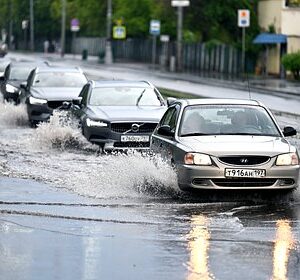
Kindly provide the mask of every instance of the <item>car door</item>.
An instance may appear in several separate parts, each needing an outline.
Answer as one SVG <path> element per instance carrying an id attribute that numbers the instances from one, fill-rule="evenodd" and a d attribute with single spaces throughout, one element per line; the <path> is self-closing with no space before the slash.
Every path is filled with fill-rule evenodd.
<path id="1" fill-rule="evenodd" d="M 172 158 L 173 150 L 176 144 L 175 137 L 175 132 L 177 124 L 177 122 L 180 110 L 180 106 L 179 104 L 175 104 L 170 107 L 169 108 L 164 115 L 161 120 L 157 127 L 152 136 L 151 143 L 151 148 L 154 152 L 158 153 L 164 158 L 166 158 L 172 160 Z M 161 127 L 165 127 L 168 128 L 169 126 L 169 132 L 165 131 L 165 132 L 162 131 Z"/>

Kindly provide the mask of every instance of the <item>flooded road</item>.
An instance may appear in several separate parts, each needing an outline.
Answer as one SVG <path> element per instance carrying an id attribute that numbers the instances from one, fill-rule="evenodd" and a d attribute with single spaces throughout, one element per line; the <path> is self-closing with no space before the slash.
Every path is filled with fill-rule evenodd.
<path id="1" fill-rule="evenodd" d="M 0 274 L 3 279 L 40 279 L 42 273 L 44 279 L 138 279 L 142 277 L 149 279 L 239 279 L 242 274 L 244 279 L 299 279 L 300 271 L 299 258 L 300 222 L 300 200 L 299 191 L 295 192 L 291 201 L 264 201 L 250 196 L 239 199 L 207 201 L 203 198 L 181 193 L 177 187 L 175 174 L 171 168 L 158 158 L 138 154 L 126 155 L 98 155 L 96 147 L 86 142 L 74 124 L 61 125 L 59 114 L 55 114 L 51 122 L 34 129 L 28 127 L 25 108 L 1 104 L 0 159 L 0 213 Z M 298 121 L 279 116 L 281 125 Z M 299 148 L 299 139 L 291 139 Z"/>
<path id="2" fill-rule="evenodd" d="M 25 107 L 0 103 L 0 279 L 190 279 L 300 279 L 300 190 L 296 191 L 291 199 L 260 197 L 256 195 L 246 195 L 219 197 L 202 197 L 179 192 L 174 171 L 158 157 L 138 154 L 99 155 L 96 147 L 87 142 L 73 122 L 62 123 L 61 114 L 55 114 L 49 123 L 41 125 L 36 129 L 29 128 Z M 276 116 L 282 127 L 289 124 L 300 130 L 299 118 L 286 116 Z M 293 144 L 300 148 L 300 138 L 290 138 Z"/>

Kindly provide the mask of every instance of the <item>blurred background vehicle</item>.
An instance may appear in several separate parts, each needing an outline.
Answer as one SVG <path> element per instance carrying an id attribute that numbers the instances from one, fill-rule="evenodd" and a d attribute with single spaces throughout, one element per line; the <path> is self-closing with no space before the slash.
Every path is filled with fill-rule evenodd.
<path id="1" fill-rule="evenodd" d="M 78 98 L 78 96 L 82 88 L 87 82 L 87 78 L 83 72 L 79 67 L 55 67 L 52 66 L 48 67 L 38 67 L 31 71 L 26 84 L 21 84 L 24 90 L 19 98 L 26 103 L 29 121 L 33 126 L 42 121 L 47 121 L 50 117 L 54 109 L 60 108 L 63 104 L 64 101 L 71 101 Z"/>
<path id="2" fill-rule="evenodd" d="M 0 57 L 4 57 L 7 53 L 8 48 L 6 43 L 0 42 Z"/>
<path id="3" fill-rule="evenodd" d="M 97 144 L 104 150 L 110 150 L 131 148 L 144 149 L 148 149 L 150 145 L 150 136 L 157 125 L 161 117 L 167 108 L 166 103 L 158 90 L 150 83 L 146 81 L 91 81 L 84 86 L 79 96 L 80 101 L 74 101 L 72 108 L 73 114 L 79 118 L 82 128 L 83 135 L 91 142 Z"/>
<path id="4" fill-rule="evenodd" d="M 1 84 L 0 88 L 3 95 L 5 101 L 10 101 L 16 103 L 14 104 L 19 104 L 20 100 L 20 96 L 22 91 L 21 86 L 22 83 L 26 82 L 29 74 L 35 67 L 40 66 L 47 67 L 49 63 L 44 61 L 38 62 L 30 62 L 20 61 L 18 62 L 12 62 L 7 65 L 4 71 L 4 75 L 0 78 Z"/>

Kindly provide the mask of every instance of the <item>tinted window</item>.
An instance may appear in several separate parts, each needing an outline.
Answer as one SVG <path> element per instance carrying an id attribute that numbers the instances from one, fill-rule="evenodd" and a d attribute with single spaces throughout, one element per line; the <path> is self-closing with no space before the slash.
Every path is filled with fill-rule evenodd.
<path id="1" fill-rule="evenodd" d="M 198 134 L 227 135 L 241 135 L 245 134 L 254 135 L 280 136 L 280 132 L 272 119 L 268 113 L 263 107 L 257 106 L 229 105 L 198 105 L 196 106 L 188 106 L 185 110 L 181 121 L 180 134 L 181 136 L 195 133 Z"/>
<path id="2" fill-rule="evenodd" d="M 134 87 L 123 87 L 119 87 L 99 88 L 94 88 L 91 95 L 89 102 L 91 105 L 100 106 L 161 106 L 162 104 L 158 96 L 152 88 Z"/>
<path id="3" fill-rule="evenodd" d="M 37 74 L 33 82 L 33 86 L 36 87 L 82 87 L 87 81 L 86 77 L 81 73 L 75 73 L 55 72 L 49 72 L 45 73 L 41 73 Z"/>

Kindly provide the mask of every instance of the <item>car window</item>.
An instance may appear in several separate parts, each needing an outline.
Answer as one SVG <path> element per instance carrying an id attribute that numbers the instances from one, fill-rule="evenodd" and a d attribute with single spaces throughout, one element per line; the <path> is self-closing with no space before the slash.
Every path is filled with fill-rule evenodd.
<path id="1" fill-rule="evenodd" d="M 122 86 L 118 86 L 116 87 L 109 87 L 103 88 L 105 87 L 94 88 L 91 95 L 89 102 L 90 105 L 99 106 L 162 106 L 162 102 L 157 94 L 153 88 L 136 87 Z"/>
<path id="2" fill-rule="evenodd" d="M 233 105 L 198 105 L 196 106 L 189 106 L 185 108 L 181 121 L 180 132 L 181 136 L 192 134 L 231 135 L 242 135 L 247 134 L 252 135 L 281 136 L 278 128 L 269 114 L 264 108 L 259 106 Z"/>
<path id="3" fill-rule="evenodd" d="M 161 123 L 160 121 L 160 126 L 169 125 L 171 129 L 175 129 L 176 123 L 176 108 L 175 106 L 171 106 L 166 112 L 162 118 Z"/>
<path id="4" fill-rule="evenodd" d="M 33 86 L 36 87 L 82 87 L 87 81 L 86 77 L 82 73 L 70 72 L 69 73 L 63 72 L 46 72 L 44 73 L 38 73 L 35 77 L 33 82 Z"/>

